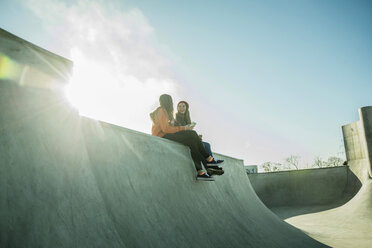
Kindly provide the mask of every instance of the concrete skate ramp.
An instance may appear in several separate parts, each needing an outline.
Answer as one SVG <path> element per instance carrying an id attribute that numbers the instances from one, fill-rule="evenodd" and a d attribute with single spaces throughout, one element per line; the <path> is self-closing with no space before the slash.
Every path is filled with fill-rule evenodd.
<path id="1" fill-rule="evenodd" d="M 225 175 L 218 177 L 215 182 L 201 182 L 195 180 L 195 170 L 187 147 L 170 141 L 81 117 L 70 107 L 60 93 L 21 86 L 2 80 L 0 84 L 0 219 L 0 247 L 167 247 L 325 247 L 323 245 L 282 220 L 265 207 L 255 194 L 245 173 L 242 160 L 221 155 L 217 156 L 226 160 Z"/>
<path id="2" fill-rule="evenodd" d="M 336 207 L 343 205 L 353 197 L 361 187 L 361 184 L 357 177 L 350 171 L 348 166 L 314 169 L 309 169 L 253 174 L 249 174 L 249 178 L 254 189 L 263 203 L 271 208 L 290 208 L 300 206 L 300 212 L 295 212 L 291 211 L 286 213 L 281 212 L 280 218 L 287 218 L 296 215 L 309 213 Z"/>
<path id="3" fill-rule="evenodd" d="M 0 28 L 0 247 L 199 247 L 324 247 L 324 245 L 312 239 L 299 230 L 281 220 L 263 205 L 254 192 L 246 175 L 241 160 L 219 155 L 226 160 L 225 173 L 214 182 L 200 182 L 195 180 L 195 171 L 188 148 L 180 144 L 123 128 L 80 117 L 68 103 L 61 92 L 71 71 L 72 62 L 51 53 L 5 31 Z"/>
<path id="4" fill-rule="evenodd" d="M 72 68 L 72 61 L 59 56 L 18 37 L 0 28 L 0 79 L 5 80 L 10 80 L 24 86 L 31 86 L 35 88 L 40 88 L 57 89 L 66 86 L 66 81 L 70 76 Z"/>
<path id="5" fill-rule="evenodd" d="M 248 175 L 255 191 L 262 201 L 275 213 L 285 221 L 299 228 L 312 237 L 323 243 L 333 247 L 371 247 L 372 241 L 372 185 L 371 181 L 372 141 L 372 106 L 367 106 L 359 109 L 360 120 L 342 127 L 346 155 L 348 162 L 348 166 L 332 168 L 306 170 Z"/>
<path id="6" fill-rule="evenodd" d="M 266 205 L 275 213 L 285 221 L 302 230 L 310 236 L 319 241 L 332 247 L 371 247 L 372 241 L 372 189 L 371 180 L 368 175 L 369 171 L 369 163 L 367 159 L 353 160 L 349 162 L 349 166 L 319 169 L 250 175 L 248 175 L 257 194 Z"/>

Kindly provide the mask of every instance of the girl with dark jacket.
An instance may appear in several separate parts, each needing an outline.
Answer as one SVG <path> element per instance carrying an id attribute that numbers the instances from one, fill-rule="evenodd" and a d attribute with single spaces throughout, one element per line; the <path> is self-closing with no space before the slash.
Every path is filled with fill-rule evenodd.
<path id="1" fill-rule="evenodd" d="M 192 130 L 195 125 L 189 124 L 185 125 L 175 126 L 170 125 L 170 122 L 174 122 L 173 113 L 173 101 L 170 95 L 164 94 L 159 97 L 160 106 L 154 111 L 150 115 L 153 122 L 152 129 L 152 135 L 164 138 L 178 142 L 185 145 L 189 147 L 191 151 L 191 155 L 197 172 L 197 180 L 204 180 L 211 181 L 215 180 L 205 172 L 204 172 L 202 168 L 201 163 L 207 168 L 207 163 L 214 161 L 213 157 L 209 156 L 199 138 L 196 132 Z"/>
<path id="2" fill-rule="evenodd" d="M 183 126 L 192 124 L 190 116 L 189 108 L 189 104 L 185 101 L 180 101 L 177 105 L 177 109 L 176 118 L 174 124 L 174 126 Z M 213 156 L 213 154 L 211 150 L 211 146 L 210 143 L 202 141 L 202 143 L 205 149 L 212 158 Z M 225 161 L 223 160 L 214 160 L 215 164 L 220 164 L 220 165 Z M 202 139 L 202 137 L 203 136 L 199 135 L 200 139 Z"/>

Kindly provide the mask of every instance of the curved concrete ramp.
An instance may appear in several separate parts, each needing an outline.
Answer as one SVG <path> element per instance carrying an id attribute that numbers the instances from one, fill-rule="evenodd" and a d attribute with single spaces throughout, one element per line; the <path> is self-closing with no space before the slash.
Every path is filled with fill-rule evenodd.
<path id="1" fill-rule="evenodd" d="M 200 182 L 195 180 L 195 170 L 186 147 L 170 141 L 80 117 L 71 109 L 60 95 L 52 92 L 19 87 L 10 82 L 0 81 L 0 215 L 0 247 L 170 247 L 323 247 L 325 246 L 280 219 L 264 206 L 254 192 L 244 170 L 242 161 L 222 155 L 218 156 L 226 160 L 226 173 L 214 182 Z"/>
<path id="2" fill-rule="evenodd" d="M 249 178 L 255 190 L 264 204 L 271 208 L 275 207 L 308 206 L 315 206 L 328 205 L 332 203 L 336 203 L 340 206 L 350 200 L 356 193 L 359 189 L 361 184 L 356 183 L 358 180 L 356 176 L 352 177 L 347 166 L 340 167 L 313 169 L 309 169 L 253 174 L 249 174 Z M 355 181 L 355 189 L 346 194 L 345 189 L 350 187 L 346 184 L 350 184 Z"/>
<path id="3" fill-rule="evenodd" d="M 372 241 L 372 180 L 367 178 L 368 172 L 368 165 L 367 161 L 350 161 L 350 168 L 364 166 L 364 177 L 361 178 L 362 186 L 357 194 L 352 199 L 342 206 L 329 210 L 316 213 L 289 218 L 285 221 L 301 229 L 316 239 L 333 247 L 371 247 Z"/>
<path id="4" fill-rule="evenodd" d="M 372 181 L 369 177 L 369 163 L 367 159 L 349 161 L 349 167 L 341 167 L 263 174 L 249 175 L 253 186 L 259 196 L 272 211 L 287 222 L 302 230 L 310 236 L 319 241 L 332 247 L 371 247 L 372 241 Z M 274 196 L 276 190 L 277 196 Z"/>

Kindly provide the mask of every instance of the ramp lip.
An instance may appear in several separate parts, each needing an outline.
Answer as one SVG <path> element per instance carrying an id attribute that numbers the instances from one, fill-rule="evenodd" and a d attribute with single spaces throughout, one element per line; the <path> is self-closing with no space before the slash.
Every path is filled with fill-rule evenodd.
<path id="1" fill-rule="evenodd" d="M 11 37 L 11 39 L 15 40 L 24 44 L 25 45 L 29 46 L 34 49 L 38 50 L 41 52 L 56 58 L 59 59 L 64 60 L 72 65 L 73 65 L 73 61 L 69 59 L 57 54 L 46 49 L 30 42 L 21 38 L 18 36 L 4 29 L 0 28 L 0 33 L 2 33 L 6 36 Z"/>
<path id="2" fill-rule="evenodd" d="M 293 172 L 304 171 L 313 170 L 317 170 L 332 169 L 346 167 L 350 167 L 347 165 L 343 165 L 339 166 L 326 167 L 316 168 L 309 168 L 297 169 L 289 170 L 275 171 L 265 172 L 251 173 L 250 175 L 258 174 L 262 174 L 279 173 L 286 173 Z"/>

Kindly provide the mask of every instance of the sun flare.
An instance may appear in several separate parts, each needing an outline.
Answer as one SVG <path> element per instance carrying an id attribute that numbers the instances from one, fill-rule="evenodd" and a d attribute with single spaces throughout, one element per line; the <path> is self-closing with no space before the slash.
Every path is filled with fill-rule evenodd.
<path id="1" fill-rule="evenodd" d="M 148 115 L 157 103 L 159 95 L 165 93 L 174 93 L 175 91 L 173 82 L 165 80 L 157 80 L 153 78 L 148 78 L 143 82 L 133 75 L 127 75 L 122 71 L 114 69 L 119 67 L 114 62 L 110 63 L 106 61 L 95 61 L 88 59 L 79 49 L 75 48 L 71 52 L 74 63 L 73 74 L 65 90 L 66 96 L 73 106 L 77 108 L 80 114 L 95 119 L 105 121 L 144 132 L 148 132 L 150 124 Z"/>

